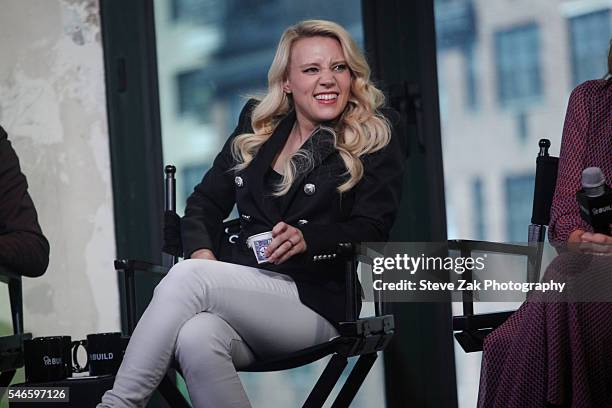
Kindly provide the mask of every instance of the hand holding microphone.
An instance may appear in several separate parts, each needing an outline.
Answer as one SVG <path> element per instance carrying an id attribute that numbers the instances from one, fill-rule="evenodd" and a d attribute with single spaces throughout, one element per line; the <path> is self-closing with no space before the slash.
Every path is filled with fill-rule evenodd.
<path id="1" fill-rule="evenodd" d="M 610 224 L 612 224 L 612 190 L 606 185 L 604 176 L 600 168 L 596 167 L 589 167 L 582 171 L 582 189 L 577 192 L 576 196 L 580 206 L 581 217 L 593 227 L 594 233 L 610 235 Z"/>
<path id="2" fill-rule="evenodd" d="M 608 252 L 612 252 L 612 190 L 606 185 L 605 178 L 600 168 L 596 167 L 590 167 L 583 170 L 581 179 L 582 189 L 577 192 L 576 196 L 580 206 L 581 217 L 593 227 L 594 232 L 582 232 L 579 237 L 580 242 L 597 245 L 601 247 L 599 252 Z M 601 251 L 601 248 L 605 248 L 605 250 Z"/>

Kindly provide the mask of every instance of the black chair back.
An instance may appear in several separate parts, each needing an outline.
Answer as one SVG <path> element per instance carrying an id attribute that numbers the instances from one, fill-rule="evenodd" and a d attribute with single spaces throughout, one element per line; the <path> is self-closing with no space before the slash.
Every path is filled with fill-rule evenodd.
<path id="1" fill-rule="evenodd" d="M 531 224 L 528 230 L 528 242 L 535 247 L 537 252 L 533 257 L 529 258 L 527 276 L 529 282 L 536 282 L 539 277 L 543 252 L 543 246 L 546 236 L 547 227 L 550 221 L 550 212 L 556 184 L 559 158 L 549 155 L 550 141 L 542 138 L 539 142 L 540 151 L 536 160 L 536 170 L 534 190 L 534 198 L 532 211 Z"/>
<path id="2" fill-rule="evenodd" d="M 536 161 L 536 169 L 531 224 L 528 228 L 528 245 L 465 240 L 457 240 L 449 241 L 449 249 L 460 251 L 462 257 L 471 257 L 473 251 L 507 254 L 522 255 L 527 257 L 527 282 L 537 282 L 539 278 L 547 227 L 550 220 L 550 212 L 556 184 L 558 165 L 558 158 L 550 156 L 548 150 L 551 142 L 547 139 L 540 139 L 539 144 L 539 152 Z M 481 314 L 474 314 L 473 293 L 467 290 L 462 292 L 463 300 L 463 315 L 453 316 L 453 331 L 455 331 L 455 338 L 466 352 L 482 351 L 484 339 L 488 334 L 504 322 L 515 311 L 509 311 Z M 472 271 L 467 271 L 462 277 L 468 281 L 472 279 Z"/>

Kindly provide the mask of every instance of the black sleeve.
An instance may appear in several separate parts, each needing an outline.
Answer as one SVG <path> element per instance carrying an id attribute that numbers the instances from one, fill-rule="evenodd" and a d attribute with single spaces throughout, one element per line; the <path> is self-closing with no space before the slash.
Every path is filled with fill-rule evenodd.
<path id="1" fill-rule="evenodd" d="M 235 190 L 233 173 L 230 169 L 235 165 L 231 151 L 232 142 L 236 136 L 248 132 L 252 132 L 251 125 L 251 113 L 258 101 L 249 100 L 243 108 L 240 115 L 238 125 L 226 142 L 221 151 L 216 157 L 212 166 L 187 200 L 187 205 L 181 223 L 181 232 L 185 258 L 189 258 L 196 250 L 205 248 L 214 250 L 216 240 L 221 232 L 222 223 L 229 215 L 235 202 Z"/>
<path id="2" fill-rule="evenodd" d="M 334 253 L 339 242 L 383 242 L 388 240 L 388 235 L 396 216 L 401 197 L 405 162 L 404 147 L 392 126 L 392 134 L 389 144 L 379 151 L 362 157 L 364 168 L 364 176 L 354 188 L 355 199 L 350 216 L 346 221 L 329 224 L 321 224 L 309 223 L 298 227 L 302 232 L 307 245 L 307 255 L 311 256 Z M 391 124 L 397 123 L 397 114 L 393 111 L 384 111 Z"/>
<path id="3" fill-rule="evenodd" d="M 0 126 L 0 265 L 8 268 L 18 274 L 31 277 L 40 276 L 45 272 L 49 261 L 49 243 L 44 236 L 38 223 L 36 210 L 27 190 L 28 185 L 25 177 L 21 172 L 18 158 L 8 139 L 5 131 Z"/>

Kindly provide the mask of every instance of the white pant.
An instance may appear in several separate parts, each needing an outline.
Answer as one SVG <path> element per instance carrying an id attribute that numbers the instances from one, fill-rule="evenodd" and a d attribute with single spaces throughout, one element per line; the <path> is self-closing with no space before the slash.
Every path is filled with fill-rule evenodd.
<path id="1" fill-rule="evenodd" d="M 236 370 L 251 364 L 256 359 L 292 352 L 324 342 L 338 335 L 337 331 L 328 321 L 300 302 L 295 282 L 286 275 L 244 266 L 210 260 L 185 260 L 174 266 L 156 288 L 151 302 L 141 318 L 131 338 L 112 390 L 106 392 L 97 408 L 118 407 L 143 407 L 165 374 L 174 356 L 178 361 L 186 381 L 190 397 L 195 407 L 251 407 Z"/>

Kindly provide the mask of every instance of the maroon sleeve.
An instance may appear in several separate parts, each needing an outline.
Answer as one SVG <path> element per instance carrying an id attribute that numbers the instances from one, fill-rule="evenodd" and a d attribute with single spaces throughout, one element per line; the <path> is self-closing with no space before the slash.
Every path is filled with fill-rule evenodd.
<path id="1" fill-rule="evenodd" d="M 575 194 L 581 187 L 581 174 L 586 165 L 587 146 L 590 138 L 591 94 L 589 90 L 589 82 L 577 86 L 572 93 L 569 100 L 563 131 L 560 153 L 559 167 L 556 187 L 551 208 L 551 217 L 549 225 L 549 241 L 559 243 L 566 242 L 570 234 L 577 229 L 582 229 L 586 231 L 592 231 L 592 229 L 580 216 L 579 206 Z"/>
<path id="2" fill-rule="evenodd" d="M 25 177 L 21 172 L 17 156 L 10 143 L 4 130 L 0 127 L 0 266 L 8 267 L 14 272 L 18 274 L 32 277 L 42 275 L 48 266 L 49 256 L 49 245 L 38 224 L 37 215 L 34 205 L 27 191 L 27 182 Z"/>

